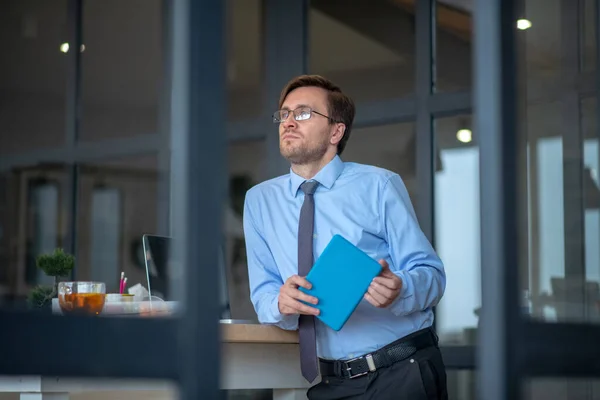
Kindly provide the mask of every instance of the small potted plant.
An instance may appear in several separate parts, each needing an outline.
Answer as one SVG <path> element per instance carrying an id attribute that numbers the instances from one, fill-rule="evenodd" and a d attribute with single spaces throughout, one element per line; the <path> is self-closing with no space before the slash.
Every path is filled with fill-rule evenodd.
<path id="1" fill-rule="evenodd" d="M 69 276 L 74 267 L 75 260 L 73 256 L 65 252 L 62 248 L 57 248 L 51 253 L 39 255 L 36 259 L 36 266 L 42 270 L 47 276 L 55 278 L 53 285 L 38 285 L 29 293 L 28 300 L 30 306 L 39 309 L 51 310 L 52 299 L 58 296 L 58 286 L 59 278 Z"/>

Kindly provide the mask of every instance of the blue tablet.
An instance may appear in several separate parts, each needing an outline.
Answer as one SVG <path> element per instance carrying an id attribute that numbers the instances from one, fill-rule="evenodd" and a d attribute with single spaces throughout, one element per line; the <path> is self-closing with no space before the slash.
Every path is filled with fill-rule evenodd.
<path id="1" fill-rule="evenodd" d="M 300 287 L 300 290 L 319 299 L 317 306 L 309 304 L 319 309 L 320 313 L 317 317 L 325 324 L 335 331 L 340 331 L 365 295 L 373 279 L 380 273 L 382 268 L 379 263 L 340 235 L 334 235 L 312 268 L 306 278 L 313 285 L 310 290 Z"/>

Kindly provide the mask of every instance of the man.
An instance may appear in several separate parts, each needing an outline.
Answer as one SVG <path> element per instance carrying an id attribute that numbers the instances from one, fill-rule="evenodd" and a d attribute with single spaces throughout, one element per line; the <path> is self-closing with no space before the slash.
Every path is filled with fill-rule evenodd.
<path id="1" fill-rule="evenodd" d="M 310 383 L 315 379 L 320 366 L 321 382 L 308 390 L 309 399 L 447 399 L 445 367 L 437 344 L 437 337 L 431 329 L 433 318 L 432 310 L 444 293 L 446 280 L 443 265 L 420 229 L 406 189 L 398 174 L 372 166 L 343 162 L 340 157 L 349 139 L 355 113 L 354 102 L 331 82 L 321 76 L 309 75 L 295 78 L 282 90 L 278 111 L 272 116 L 279 125 L 280 152 L 291 164 L 290 173 L 256 185 L 247 192 L 244 209 L 244 228 L 248 259 L 250 296 L 260 322 L 289 330 L 299 329 L 302 374 Z M 373 280 L 363 300 L 339 332 L 333 331 L 317 319 L 318 309 L 305 303 L 318 304 L 318 300 L 301 292 L 298 287 L 311 288 L 304 276 L 335 234 L 340 234 L 379 262 L 383 268 L 382 273 Z"/>

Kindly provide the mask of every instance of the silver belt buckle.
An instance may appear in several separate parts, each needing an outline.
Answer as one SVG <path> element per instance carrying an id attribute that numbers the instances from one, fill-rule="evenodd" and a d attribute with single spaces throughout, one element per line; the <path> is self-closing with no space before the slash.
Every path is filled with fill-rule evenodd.
<path id="1" fill-rule="evenodd" d="M 346 369 L 348 373 L 350 379 L 353 379 L 357 377 L 363 376 L 369 373 L 370 372 L 374 372 L 376 369 L 373 358 L 371 354 L 369 354 L 363 357 L 366 359 L 366 360 L 369 370 L 370 371 L 365 371 L 360 373 L 354 374 L 351 373 L 352 368 L 348 367 Z M 346 365 L 348 365 L 353 361 L 360 359 L 361 357 L 357 357 L 350 360 L 346 361 Z"/>

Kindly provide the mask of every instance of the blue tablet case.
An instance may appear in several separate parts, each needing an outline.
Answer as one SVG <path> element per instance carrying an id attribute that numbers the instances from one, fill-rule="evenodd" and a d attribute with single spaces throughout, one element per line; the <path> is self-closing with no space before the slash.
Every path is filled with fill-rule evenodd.
<path id="1" fill-rule="evenodd" d="M 317 305 L 309 304 L 320 310 L 320 314 L 316 317 L 332 329 L 339 332 L 363 298 L 373 280 L 380 272 L 382 268 L 380 264 L 340 235 L 334 235 L 310 271 L 306 278 L 313 285 L 310 290 L 300 287 L 300 290 L 319 299 Z"/>

